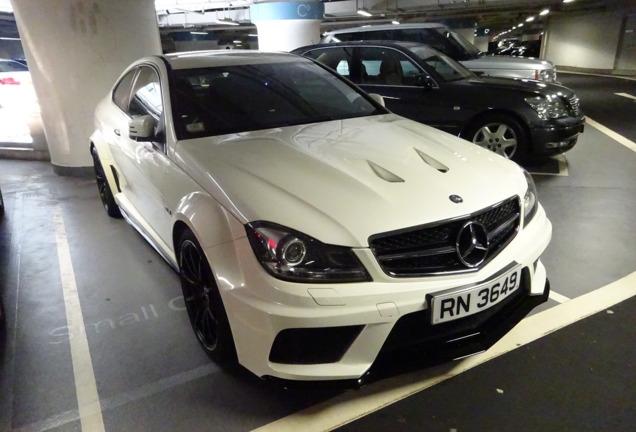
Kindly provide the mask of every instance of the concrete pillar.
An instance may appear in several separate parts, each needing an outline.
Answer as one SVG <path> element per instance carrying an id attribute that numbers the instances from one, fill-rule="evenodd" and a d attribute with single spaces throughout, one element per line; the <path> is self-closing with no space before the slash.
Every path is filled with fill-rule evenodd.
<path id="1" fill-rule="evenodd" d="M 94 109 L 99 100 L 105 96 L 125 67 L 139 57 L 161 53 L 161 45 L 155 10 L 154 0 L 49 0 L 45 1 L 11 0 L 16 20 L 35 89 L 40 105 L 44 129 L 54 170 L 59 175 L 88 175 L 92 169 L 92 161 L 89 151 L 89 138 L 94 128 Z"/>
<path id="2" fill-rule="evenodd" d="M 258 31 L 259 49 L 263 51 L 289 51 L 302 46 L 318 43 L 321 37 L 320 28 L 324 13 L 324 3 L 313 1 L 285 1 L 256 3 L 250 6 L 250 14 L 251 20 L 256 26 Z"/>

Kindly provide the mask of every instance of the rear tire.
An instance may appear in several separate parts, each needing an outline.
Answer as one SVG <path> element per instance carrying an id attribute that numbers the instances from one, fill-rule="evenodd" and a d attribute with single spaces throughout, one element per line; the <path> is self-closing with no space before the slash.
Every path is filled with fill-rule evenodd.
<path id="1" fill-rule="evenodd" d="M 512 117 L 504 114 L 493 114 L 481 118 L 473 123 L 468 127 L 463 135 L 464 138 L 479 146 L 492 151 L 506 158 L 519 162 L 527 160 L 530 152 L 529 141 L 525 130 L 521 123 Z"/>
<path id="2" fill-rule="evenodd" d="M 96 180 L 101 200 L 106 211 L 109 216 L 115 218 L 122 218 L 122 215 L 118 205 L 114 199 L 112 191 L 110 187 L 103 167 L 96 149 L 92 146 L 91 150 L 91 154 L 93 158 Z"/>
<path id="3" fill-rule="evenodd" d="M 233 363 L 236 358 L 236 352 L 230 326 L 222 300 L 212 272 L 206 257 L 194 235 L 190 230 L 186 229 L 179 238 L 178 259 L 182 289 L 186 307 L 192 327 L 199 343 L 208 356 L 216 362 L 222 365 Z"/>

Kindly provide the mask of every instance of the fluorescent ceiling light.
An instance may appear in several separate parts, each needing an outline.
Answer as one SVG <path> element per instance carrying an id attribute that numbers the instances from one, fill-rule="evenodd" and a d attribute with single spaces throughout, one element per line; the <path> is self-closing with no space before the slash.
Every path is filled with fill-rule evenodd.
<path id="1" fill-rule="evenodd" d="M 544 16 L 542 15 L 547 15 L 550 11 L 549 9 L 545 9 L 541 11 L 539 15 Z"/>
<path id="2" fill-rule="evenodd" d="M 4 37 L 0 37 L 0 40 L 20 40 L 20 38 Z"/>
<path id="3" fill-rule="evenodd" d="M 533 16 L 529 16 L 531 17 L 526 18 L 526 22 L 530 22 L 534 20 L 536 18 Z"/>
<path id="4" fill-rule="evenodd" d="M 233 40 L 233 43 L 236 44 L 240 44 L 243 42 L 240 40 Z"/>
<path id="5" fill-rule="evenodd" d="M 397 25 L 401 24 L 400 23 L 400 21 L 396 19 L 392 21 L 392 24 Z"/>
<path id="6" fill-rule="evenodd" d="M 207 32 L 197 31 L 190 31 L 191 34 L 205 35 L 209 34 Z"/>
<path id="7" fill-rule="evenodd" d="M 361 8 L 357 10 L 357 14 L 367 17 L 371 17 L 373 15 L 365 8 Z"/>
<path id="8" fill-rule="evenodd" d="M 563 3 L 569 3 L 575 1 L 573 0 L 563 0 Z"/>
<path id="9" fill-rule="evenodd" d="M 523 23 L 519 23 L 517 27 L 522 27 L 525 25 Z"/>

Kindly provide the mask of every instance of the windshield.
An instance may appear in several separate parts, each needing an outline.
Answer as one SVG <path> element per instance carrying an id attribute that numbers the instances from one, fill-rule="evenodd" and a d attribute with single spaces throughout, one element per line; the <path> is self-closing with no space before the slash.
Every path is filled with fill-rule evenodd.
<path id="1" fill-rule="evenodd" d="M 452 39 L 461 46 L 470 58 L 462 59 L 460 60 L 467 60 L 476 58 L 480 56 L 481 52 L 478 48 L 471 43 L 460 34 L 453 31 L 448 31 L 446 30 L 442 32 Z M 442 31 L 442 29 L 439 30 Z"/>
<path id="2" fill-rule="evenodd" d="M 332 73 L 311 62 L 299 61 L 293 62 L 241 65 L 179 70 L 174 70 L 173 115 L 178 138 L 186 139 L 242 132 L 380 114 L 379 110 L 359 92 Z"/>
<path id="3" fill-rule="evenodd" d="M 446 81 L 455 81 L 465 79 L 475 78 L 474 74 L 462 65 L 443 54 L 427 46 L 412 46 L 408 48 L 432 68 Z"/>
<path id="4" fill-rule="evenodd" d="M 356 32 L 335 32 L 333 41 L 381 40 L 404 41 L 420 42 L 429 45 L 457 61 L 463 61 L 475 59 L 479 57 L 480 53 L 478 49 L 459 34 L 444 27 L 418 28 L 398 28 L 392 29 L 372 29 Z"/>

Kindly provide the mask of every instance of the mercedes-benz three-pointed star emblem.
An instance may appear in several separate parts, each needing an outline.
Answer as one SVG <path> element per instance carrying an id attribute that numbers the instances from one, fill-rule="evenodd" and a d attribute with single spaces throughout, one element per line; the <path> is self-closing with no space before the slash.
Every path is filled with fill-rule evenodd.
<path id="1" fill-rule="evenodd" d="M 481 223 L 474 221 L 469 221 L 461 228 L 456 240 L 456 250 L 460 261 L 468 267 L 473 268 L 478 266 L 484 262 L 487 256 L 490 247 L 487 230 Z"/>

